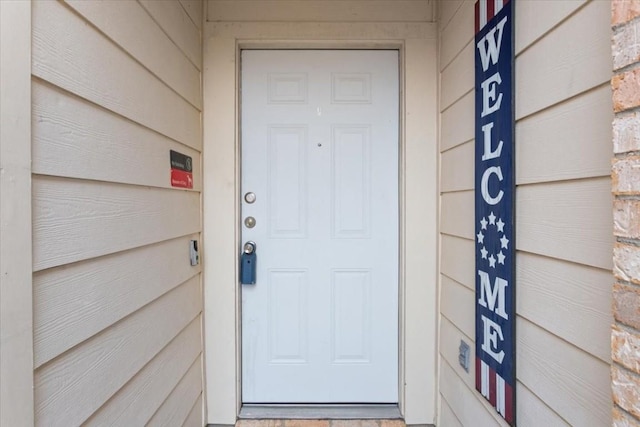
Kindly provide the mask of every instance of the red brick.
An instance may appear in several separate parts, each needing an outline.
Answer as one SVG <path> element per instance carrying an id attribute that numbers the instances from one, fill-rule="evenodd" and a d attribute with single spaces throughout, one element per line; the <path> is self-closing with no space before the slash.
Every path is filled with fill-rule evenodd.
<path id="1" fill-rule="evenodd" d="M 616 236 L 634 239 L 640 239 L 640 200 L 614 200 L 614 207 L 613 215 L 614 223 L 614 235 Z"/>
<path id="2" fill-rule="evenodd" d="M 640 195 L 640 156 L 628 156 L 620 159 L 617 158 L 613 160 L 612 173 L 612 185 L 613 193 L 617 195 Z"/>
<path id="3" fill-rule="evenodd" d="M 621 243 L 614 244 L 613 259 L 614 268 L 613 271 L 616 278 L 630 282 L 640 284 L 640 247 Z"/>
<path id="4" fill-rule="evenodd" d="M 613 312 L 615 319 L 619 322 L 640 330 L 640 288 L 619 284 L 614 284 L 613 291 Z"/>
<path id="5" fill-rule="evenodd" d="M 627 22 L 640 15 L 640 0 L 612 0 L 612 25 L 616 26 L 622 23 Z"/>
<path id="6" fill-rule="evenodd" d="M 640 332 L 631 330 L 631 332 L 616 325 L 614 325 L 612 329 L 612 357 L 613 361 L 639 374 L 640 374 Z"/>
<path id="7" fill-rule="evenodd" d="M 615 113 L 640 106 L 640 67 L 626 72 L 614 75 L 611 82 L 613 93 L 613 105 Z"/>
<path id="8" fill-rule="evenodd" d="M 635 151 L 640 151 L 640 113 L 636 112 L 629 114 L 619 115 L 614 118 L 613 125 L 613 137 L 614 153 L 619 154 Z"/>
<path id="9" fill-rule="evenodd" d="M 640 20 L 636 20 L 620 27 L 614 31 L 612 39 L 613 69 L 617 70 L 634 63 L 640 61 Z"/>
<path id="10" fill-rule="evenodd" d="M 617 407 L 613 407 L 612 419 L 613 417 L 612 427 L 640 427 L 640 421 L 633 417 L 629 414 L 622 411 Z"/>
<path id="11" fill-rule="evenodd" d="M 640 376 L 634 374 L 630 372 L 613 365 L 612 368 L 612 385 L 613 399 L 616 404 L 636 418 L 640 417 Z"/>

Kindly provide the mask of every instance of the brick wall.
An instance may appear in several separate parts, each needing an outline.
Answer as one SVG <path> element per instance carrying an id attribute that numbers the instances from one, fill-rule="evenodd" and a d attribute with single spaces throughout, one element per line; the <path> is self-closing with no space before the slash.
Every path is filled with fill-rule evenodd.
<path id="1" fill-rule="evenodd" d="M 613 307 L 615 322 L 612 329 L 612 360 L 613 426 L 640 426 L 640 0 L 612 0 L 612 30 L 613 75 L 612 82 L 614 111 L 613 132 L 614 157 L 612 167 L 612 182 L 614 199 L 614 233 L 616 240 L 613 254 L 615 283 L 613 289 Z"/>

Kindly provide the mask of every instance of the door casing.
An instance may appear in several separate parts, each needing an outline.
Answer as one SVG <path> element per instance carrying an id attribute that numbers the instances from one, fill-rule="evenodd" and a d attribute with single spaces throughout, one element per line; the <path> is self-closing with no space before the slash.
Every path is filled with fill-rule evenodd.
<path id="1" fill-rule="evenodd" d="M 301 24 L 284 36 L 276 24 L 258 24 L 244 23 L 241 27 L 209 22 L 205 24 L 203 83 L 204 94 L 203 199 L 204 328 L 206 404 L 206 421 L 213 424 L 234 424 L 241 407 L 240 297 L 237 262 L 240 249 L 240 187 L 239 102 L 240 50 L 253 48 L 266 49 L 397 49 L 400 54 L 400 268 L 400 298 L 399 383 L 400 409 L 407 424 L 426 424 L 435 422 L 437 401 L 437 357 L 438 245 L 437 234 L 438 210 L 437 181 L 438 177 L 436 24 L 425 23 L 414 26 L 393 23 L 376 25 L 374 30 L 348 24 Z M 281 35 L 278 40 L 262 41 L 270 32 Z M 371 39 L 371 31 L 380 33 L 376 40 Z M 341 34 L 342 40 L 335 41 L 335 33 Z"/>

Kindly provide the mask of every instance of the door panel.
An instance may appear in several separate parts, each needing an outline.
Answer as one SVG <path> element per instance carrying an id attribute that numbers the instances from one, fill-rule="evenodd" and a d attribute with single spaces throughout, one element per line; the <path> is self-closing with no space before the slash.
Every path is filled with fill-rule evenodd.
<path id="1" fill-rule="evenodd" d="M 331 170 L 332 185 L 331 190 L 332 224 L 332 234 L 334 238 L 370 238 L 369 228 L 371 209 L 371 183 L 370 130 L 368 126 L 341 125 L 333 127 Z"/>
<path id="2" fill-rule="evenodd" d="M 307 199 L 308 192 L 306 176 L 307 170 L 307 131 L 306 126 L 269 126 L 267 143 L 268 147 L 267 165 L 268 171 L 268 186 L 266 195 L 268 202 L 269 238 L 307 238 Z"/>
<path id="3" fill-rule="evenodd" d="M 242 218 L 255 217 L 256 225 L 250 229 L 243 224 L 242 239 L 257 242 L 257 283 L 242 286 L 242 332 L 243 402 L 248 403 L 394 403 L 398 397 L 398 59 L 397 51 L 243 51 L 241 93 L 242 193 L 256 193 L 255 203 L 242 202 Z"/>

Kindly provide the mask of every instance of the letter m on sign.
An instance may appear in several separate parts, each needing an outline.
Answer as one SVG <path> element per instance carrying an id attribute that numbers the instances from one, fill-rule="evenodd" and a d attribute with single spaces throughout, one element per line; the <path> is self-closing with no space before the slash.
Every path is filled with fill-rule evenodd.
<path id="1" fill-rule="evenodd" d="M 514 158 L 514 119 L 513 96 L 514 64 L 513 29 L 513 2 L 518 0 L 476 0 L 475 7 L 475 190 L 475 251 L 476 269 L 475 286 L 476 294 L 475 321 L 476 389 L 510 425 L 515 425 L 515 385 L 516 381 L 515 362 L 515 300 L 514 191 L 515 187 Z"/>

